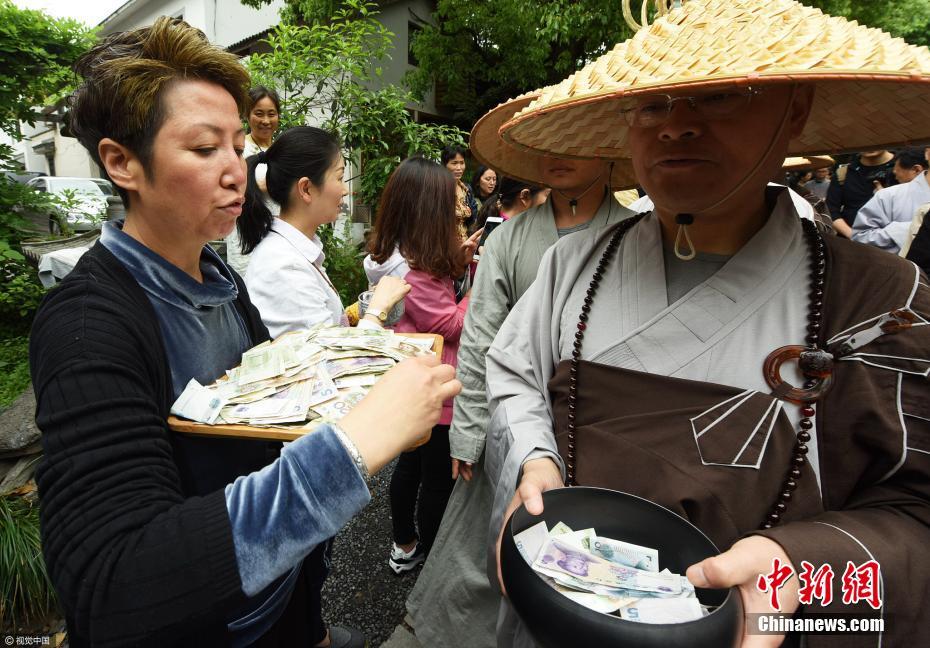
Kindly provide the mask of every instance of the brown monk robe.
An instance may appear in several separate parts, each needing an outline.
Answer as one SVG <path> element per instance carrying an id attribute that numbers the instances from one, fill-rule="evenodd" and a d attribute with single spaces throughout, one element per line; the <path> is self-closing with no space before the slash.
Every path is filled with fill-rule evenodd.
<path id="1" fill-rule="evenodd" d="M 606 271 L 590 306 L 578 372 L 575 411 L 575 483 L 628 491 L 667 507 L 702 529 L 722 551 L 747 534 L 760 533 L 777 541 L 795 563 L 830 564 L 833 570 L 833 603 L 826 609 L 814 603 L 806 611 L 880 615 L 887 620 L 882 645 L 925 645 L 930 639 L 927 626 L 915 611 L 927 587 L 930 564 L 930 401 L 927 376 L 930 366 L 930 293 L 925 276 L 896 258 L 831 236 L 824 239 L 826 268 L 819 345 L 843 356 L 833 365 L 833 385 L 817 405 L 809 462 L 805 462 L 777 526 L 759 531 L 785 487 L 799 433 L 798 406 L 773 397 L 763 379 L 763 362 L 768 352 L 804 335 L 809 303 L 809 258 L 796 216 L 785 219 L 786 200 L 781 200 L 763 230 L 714 277 L 640 326 L 632 320 L 629 335 L 616 323 L 644 297 L 626 283 L 630 304 L 620 282 L 621 272 L 635 267 L 639 280 L 648 285 L 650 244 L 658 229 L 648 216 L 632 228 Z M 558 249 L 542 268 L 538 282 L 545 285 L 557 272 L 560 279 L 543 294 L 542 285 L 532 287 L 518 309 L 537 313 L 506 324 L 491 351 L 488 368 L 497 392 L 511 395 L 495 414 L 498 439 L 505 418 L 513 435 L 505 457 L 491 458 L 488 466 L 502 476 L 499 486 L 513 479 L 510 468 L 522 456 L 546 451 L 544 434 L 531 439 L 521 426 L 532 405 L 520 400 L 520 385 L 499 374 L 503 362 L 525 381 L 526 366 L 551 364 L 555 372 L 535 376 L 548 389 L 557 450 L 567 470 L 569 362 L 585 294 L 609 238 L 621 225 L 608 229 L 589 251 Z M 883 607 L 876 613 L 864 601 L 854 606 L 843 604 L 843 574 L 849 560 L 857 566 L 873 558 L 881 564 Z M 807 636 L 808 646 L 876 646 L 880 635 Z M 543 337 L 560 340 L 548 359 L 518 359 Z M 881 317 L 893 312 L 910 327 L 871 338 Z M 715 303 L 719 293 L 734 300 L 734 314 L 723 308 L 701 320 L 695 307 Z M 759 266 L 753 278 L 740 271 L 743 262 Z M 690 312 L 696 341 L 681 326 Z M 675 344 L 663 350 L 664 335 Z"/>

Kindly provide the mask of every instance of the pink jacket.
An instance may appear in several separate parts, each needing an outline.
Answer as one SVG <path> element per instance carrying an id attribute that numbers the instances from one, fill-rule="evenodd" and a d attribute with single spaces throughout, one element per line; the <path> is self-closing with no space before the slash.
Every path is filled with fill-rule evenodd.
<path id="1" fill-rule="evenodd" d="M 412 269 L 403 277 L 411 288 L 404 301 L 404 315 L 394 328 L 395 332 L 412 332 L 440 334 L 444 339 L 441 361 L 456 367 L 459 341 L 463 326 L 468 302 L 467 297 L 456 303 L 453 281 L 450 277 L 439 279 L 423 271 Z M 440 424 L 449 425 L 452 418 L 452 398 L 444 403 Z"/>

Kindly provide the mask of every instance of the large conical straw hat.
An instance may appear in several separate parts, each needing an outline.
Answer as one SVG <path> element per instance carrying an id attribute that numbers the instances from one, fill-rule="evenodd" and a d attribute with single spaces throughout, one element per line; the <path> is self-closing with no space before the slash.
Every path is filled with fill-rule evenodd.
<path id="1" fill-rule="evenodd" d="M 539 96 L 536 92 L 524 94 L 499 105 L 484 115 L 473 127 L 469 141 L 470 151 L 479 162 L 504 176 L 543 187 L 544 183 L 540 175 L 539 164 L 543 154 L 516 147 L 504 141 L 499 134 L 500 127 Z M 631 163 L 627 160 L 617 160 L 613 166 L 611 185 L 612 189 L 622 189 L 635 185 Z"/>
<path id="2" fill-rule="evenodd" d="M 560 83 L 540 90 L 538 98 L 500 128 L 504 140 L 521 149 L 567 156 L 628 159 L 627 124 L 620 112 L 636 96 L 648 94 L 705 92 L 718 87 L 763 87 L 774 84 L 814 84 L 815 96 L 811 114 L 803 133 L 791 142 L 787 155 L 801 156 L 870 150 L 930 142 L 930 51 L 884 33 L 788 0 L 690 0 Z"/>

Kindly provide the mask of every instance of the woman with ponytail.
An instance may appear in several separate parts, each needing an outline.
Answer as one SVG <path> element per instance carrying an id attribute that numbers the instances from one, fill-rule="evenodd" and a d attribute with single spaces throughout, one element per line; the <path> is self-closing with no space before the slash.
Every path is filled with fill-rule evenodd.
<path id="1" fill-rule="evenodd" d="M 489 217 L 501 217 L 505 221 L 531 208 L 542 204 L 547 200 L 550 190 L 528 183 L 503 176 L 497 186 L 497 192 L 485 200 L 474 225 L 475 230 L 482 228 Z"/>
<path id="2" fill-rule="evenodd" d="M 347 325 L 348 321 L 338 293 L 326 273 L 322 244 L 316 233 L 318 227 L 335 221 L 338 217 L 343 199 L 348 192 L 343 180 L 344 164 L 338 139 L 328 132 L 312 127 L 297 127 L 284 132 L 269 148 L 248 160 L 245 204 L 237 225 L 244 253 L 252 255 L 245 278 L 250 294 L 272 336 L 276 337 L 288 331 L 303 329 L 322 323 Z M 380 327 L 386 314 L 410 289 L 402 279 L 387 277 L 379 282 L 360 326 Z M 261 174 L 263 166 L 267 193 L 280 207 L 280 216 L 274 216 L 269 209 L 257 184 L 256 172 Z"/>

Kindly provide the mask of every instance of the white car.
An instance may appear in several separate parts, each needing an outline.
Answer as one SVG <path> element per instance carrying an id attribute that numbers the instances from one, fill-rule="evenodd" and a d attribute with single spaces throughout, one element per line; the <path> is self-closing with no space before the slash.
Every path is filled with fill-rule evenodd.
<path id="1" fill-rule="evenodd" d="M 60 199 L 68 201 L 69 194 L 74 195 L 65 214 L 69 227 L 76 232 L 98 229 L 107 216 L 107 195 L 101 186 L 101 180 L 89 178 L 47 176 L 30 179 L 26 184 L 41 192 L 54 194 Z M 60 235 L 59 221 L 53 216 L 48 214 L 48 228 L 51 233 Z"/>

